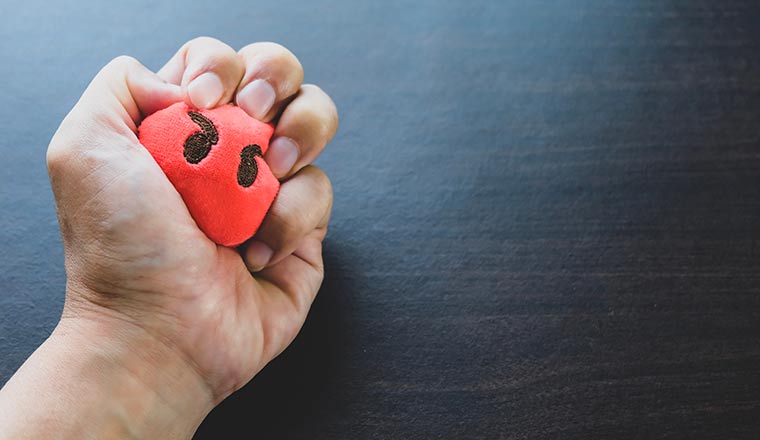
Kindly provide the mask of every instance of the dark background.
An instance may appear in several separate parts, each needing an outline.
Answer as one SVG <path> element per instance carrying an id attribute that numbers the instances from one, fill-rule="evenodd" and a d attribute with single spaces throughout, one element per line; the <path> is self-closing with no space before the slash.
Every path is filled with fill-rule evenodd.
<path id="1" fill-rule="evenodd" d="M 307 81 L 319 84 L 334 97 L 342 116 L 340 133 L 318 162 L 332 178 L 337 201 L 325 251 L 327 279 L 304 329 L 293 345 L 246 387 L 217 408 L 201 427 L 196 438 L 355 439 L 757 438 L 760 422 L 760 4 L 753 0 L 382 1 L 330 1 L 40 2 L 5 3 L 0 20 L 0 158 L 0 384 L 4 382 L 54 327 L 63 304 L 64 278 L 62 250 L 44 160 L 46 145 L 59 123 L 96 71 L 112 57 L 128 53 L 157 70 L 184 41 L 199 35 L 215 36 L 236 48 L 257 40 L 275 40 L 295 51 L 305 67 Z"/>

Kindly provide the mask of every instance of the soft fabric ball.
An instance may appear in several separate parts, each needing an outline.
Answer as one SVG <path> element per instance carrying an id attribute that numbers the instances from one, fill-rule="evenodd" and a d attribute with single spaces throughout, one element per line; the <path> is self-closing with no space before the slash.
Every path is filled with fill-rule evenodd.
<path id="1" fill-rule="evenodd" d="M 139 127 L 138 136 L 141 143 L 151 154 L 183 199 L 190 213 L 201 230 L 213 241 L 224 246 L 234 246 L 240 244 L 255 234 L 279 189 L 279 182 L 273 175 L 262 157 L 269 145 L 269 141 L 273 133 L 273 126 L 250 117 L 241 109 L 231 104 L 209 110 L 199 110 L 189 107 L 184 103 L 177 103 L 145 118 Z"/>

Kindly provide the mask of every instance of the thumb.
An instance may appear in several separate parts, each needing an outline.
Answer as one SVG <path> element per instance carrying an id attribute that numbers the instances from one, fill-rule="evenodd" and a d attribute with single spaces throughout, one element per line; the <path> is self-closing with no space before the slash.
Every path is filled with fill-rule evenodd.
<path id="1" fill-rule="evenodd" d="M 86 116 L 92 115 L 98 110 L 112 110 L 122 118 L 122 122 L 134 129 L 143 118 L 155 112 L 183 99 L 183 94 L 179 86 L 166 82 L 135 59 L 128 56 L 120 56 L 111 61 L 97 74 L 83 94 L 71 113 L 76 114 L 83 111 Z"/>
<path id="2" fill-rule="evenodd" d="M 130 195 L 152 193 L 155 200 L 172 200 L 177 209 L 184 206 L 148 152 L 139 143 L 136 133 L 138 125 L 145 116 L 182 100 L 182 93 L 179 86 L 167 83 L 131 57 L 118 57 L 106 65 L 95 77 L 61 124 L 51 141 L 47 153 L 47 165 L 62 227 L 69 224 L 69 218 L 89 205 L 88 218 L 112 214 L 115 206 L 130 207 L 123 212 L 140 212 L 147 208 L 136 205 L 148 203 Z M 91 203 L 95 197 L 101 205 Z"/>
<path id="3" fill-rule="evenodd" d="M 95 76 L 79 100 L 63 121 L 50 142 L 47 153 L 47 166 L 54 185 L 58 176 L 65 175 L 75 179 L 89 175 L 92 170 L 100 168 L 105 162 L 111 172 L 118 172 L 119 164 L 111 158 L 122 157 L 122 166 L 128 166 L 131 158 L 135 156 L 135 146 L 140 146 L 136 134 L 137 127 L 144 117 L 183 99 L 180 87 L 166 82 L 133 58 L 122 55 L 111 61 Z"/>
<path id="4" fill-rule="evenodd" d="M 80 154 L 82 149 L 115 147 L 121 143 L 101 143 L 105 138 L 122 135 L 137 142 L 136 133 L 137 127 L 143 118 L 184 98 L 179 86 L 166 82 L 133 58 L 126 56 L 116 58 L 103 67 L 91 82 L 79 100 L 63 121 L 55 134 L 48 150 L 48 164 L 59 155 Z"/>

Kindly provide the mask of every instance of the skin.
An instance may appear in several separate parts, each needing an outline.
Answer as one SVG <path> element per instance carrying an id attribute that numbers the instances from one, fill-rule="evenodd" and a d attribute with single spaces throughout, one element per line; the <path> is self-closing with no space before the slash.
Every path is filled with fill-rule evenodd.
<path id="1" fill-rule="evenodd" d="M 161 70 L 155 74 L 130 57 L 117 57 L 100 71 L 56 132 L 48 149 L 47 162 L 63 238 L 67 278 L 65 306 L 56 329 L 0 391 L 0 439 L 190 438 L 207 413 L 228 395 L 239 389 L 290 343 L 300 329 L 323 278 L 322 246 L 332 205 L 332 191 L 327 175 L 311 164 L 338 130 L 337 112 L 331 99 L 319 87 L 302 84 L 303 70 L 293 53 L 274 43 L 255 43 L 236 51 L 216 39 L 199 38 L 185 43 Z M 279 137 L 291 148 L 271 148 L 264 157 L 283 186 L 257 235 L 238 250 L 215 245 L 197 228 L 180 197 L 136 137 L 136 128 L 144 117 L 183 99 L 203 109 L 234 102 L 264 121 L 277 120 L 273 147 Z M 242 91 L 248 84 L 262 79 L 270 88 L 253 100 Z"/>

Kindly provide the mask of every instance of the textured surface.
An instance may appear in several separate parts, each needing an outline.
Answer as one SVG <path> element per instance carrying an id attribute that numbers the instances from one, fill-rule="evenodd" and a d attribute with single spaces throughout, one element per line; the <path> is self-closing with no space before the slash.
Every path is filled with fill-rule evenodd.
<path id="1" fill-rule="evenodd" d="M 760 109 L 760 8 L 754 0 L 699 1 L 689 0 L 446 1 L 384 2 L 329 1 L 141 3 L 115 2 L 39 3 L 31 0 L 0 17 L 2 126 L 0 181 L 0 381 L 4 381 L 53 327 L 61 307 L 64 281 L 61 247 L 43 160 L 47 140 L 93 74 L 111 57 L 127 52 L 157 69 L 185 39 L 207 33 L 238 47 L 252 40 L 276 40 L 293 49 L 305 65 L 307 81 L 318 83 L 333 95 L 341 112 L 341 133 L 319 161 L 333 179 L 337 201 L 326 248 L 327 279 L 305 328 L 293 346 L 248 385 L 213 412 L 198 432 L 198 439 L 227 438 L 351 439 L 394 438 L 508 439 L 603 438 L 755 438 L 760 428 Z"/>
<path id="2" fill-rule="evenodd" d="M 183 102 L 174 105 L 152 114 L 141 122 L 138 131 L 139 142 L 148 150 L 182 197 L 190 213 L 200 229 L 213 241 L 224 246 L 237 246 L 252 237 L 258 229 L 279 189 L 279 184 L 261 155 L 267 151 L 274 127 L 251 118 L 240 108 L 231 104 L 200 112 L 195 111 Z M 248 180 L 241 182 L 247 175 Z"/>

